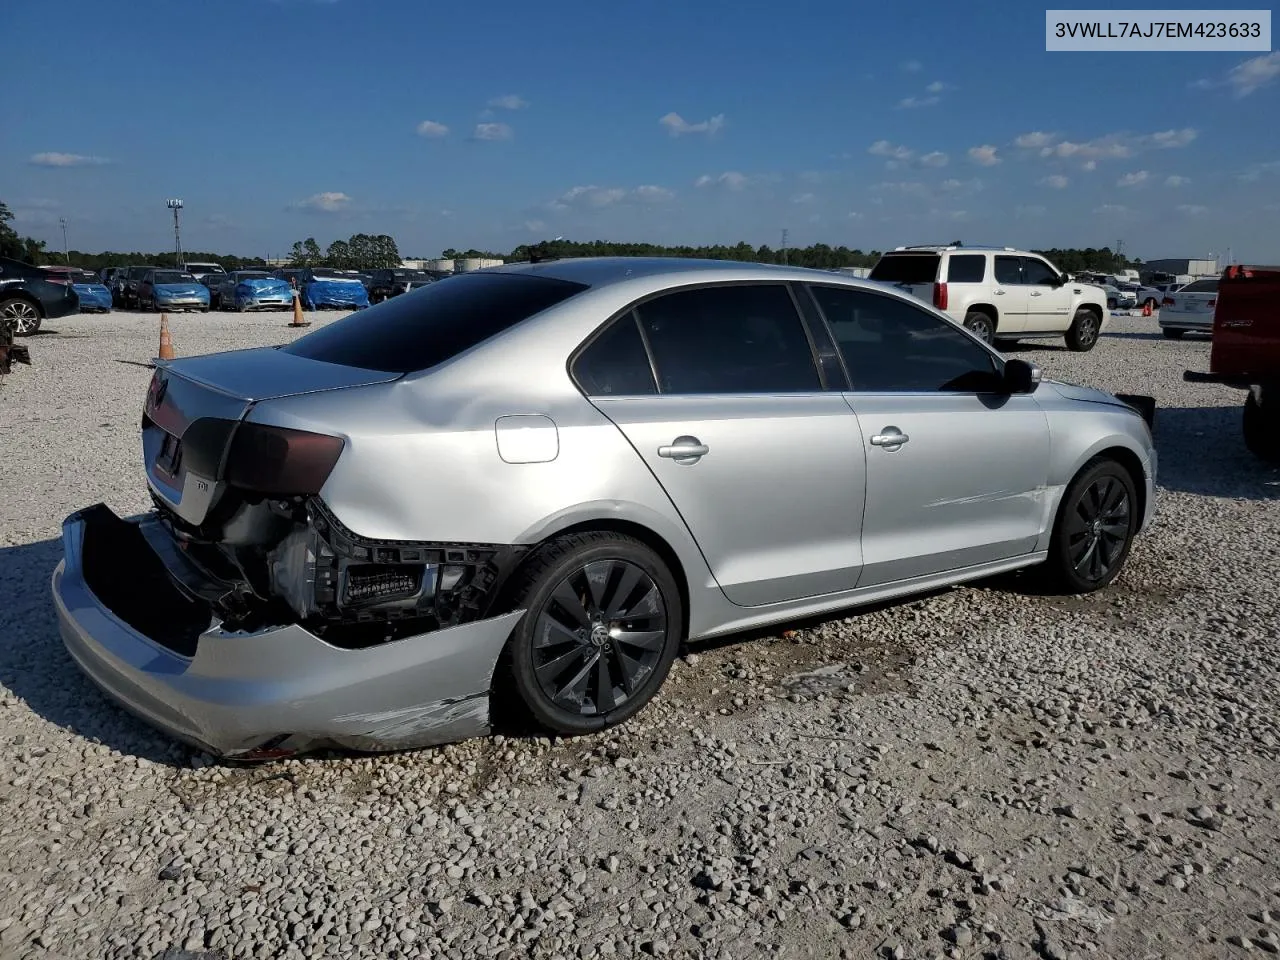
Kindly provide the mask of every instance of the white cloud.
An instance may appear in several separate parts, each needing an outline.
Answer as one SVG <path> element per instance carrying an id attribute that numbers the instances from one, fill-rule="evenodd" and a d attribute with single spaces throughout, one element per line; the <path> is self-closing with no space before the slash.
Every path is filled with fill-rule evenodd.
<path id="1" fill-rule="evenodd" d="M 976 179 L 962 180 L 953 178 L 944 181 L 939 185 L 942 191 L 949 194 L 970 194 L 978 192 L 983 189 L 983 184 L 981 180 Z"/>
<path id="2" fill-rule="evenodd" d="M 1069 183 L 1068 177 L 1060 174 L 1055 174 L 1044 177 L 1039 183 L 1054 189 L 1063 189 L 1067 187 Z"/>
<path id="3" fill-rule="evenodd" d="M 542 233 L 546 228 L 546 224 L 543 220 L 526 220 L 524 226 L 527 231 L 531 233 Z"/>
<path id="4" fill-rule="evenodd" d="M 1164 185 L 1167 187 L 1179 187 L 1184 186 L 1190 183 L 1190 179 L 1184 176 L 1176 175 L 1171 175 L 1165 178 Z"/>
<path id="5" fill-rule="evenodd" d="M 1182 128 L 1157 132 L 1138 139 L 1138 145 L 1159 148 L 1179 148 L 1187 146 L 1197 138 L 1199 132 L 1192 128 Z"/>
<path id="6" fill-rule="evenodd" d="M 1089 160 L 1082 165 L 1082 170 L 1089 172 L 1096 170 L 1097 166 L 1097 162 L 1093 160 Z"/>
<path id="7" fill-rule="evenodd" d="M 847 218 L 851 220 L 859 220 L 864 219 L 864 215 L 861 213 L 856 211 L 852 211 L 847 214 Z"/>
<path id="8" fill-rule="evenodd" d="M 917 181 L 897 181 L 895 182 L 883 182 L 876 184 L 871 188 L 874 192 L 883 193 L 898 193 L 906 196 L 925 197 L 931 196 L 931 192 L 927 184 Z"/>
<path id="9" fill-rule="evenodd" d="M 871 155 L 888 157 L 900 161 L 909 160 L 914 154 L 913 150 L 901 145 L 896 146 L 885 140 L 881 140 L 872 144 L 868 151 Z"/>
<path id="10" fill-rule="evenodd" d="M 81 166 L 100 165 L 110 163 L 106 158 L 61 152 L 43 152 L 32 155 L 29 160 L 32 165 L 61 168 Z"/>
<path id="11" fill-rule="evenodd" d="M 338 212 L 348 208 L 352 198 L 343 192 L 329 191 L 315 194 L 295 204 L 297 208 L 326 212 Z"/>
<path id="12" fill-rule="evenodd" d="M 434 121 L 424 120 L 417 127 L 417 133 L 421 136 L 434 138 L 445 137 L 449 132 L 449 128 L 445 125 Z"/>
<path id="13" fill-rule="evenodd" d="M 923 166 L 936 168 L 946 166 L 949 158 L 945 152 L 935 151 L 921 156 L 919 162 Z"/>
<path id="14" fill-rule="evenodd" d="M 1280 75 L 1280 51 L 1261 55 L 1242 62 L 1231 69 L 1222 80 L 1201 79 L 1191 84 L 1192 88 L 1205 90 L 1226 86 L 1232 87 L 1235 98 L 1243 98 L 1275 81 Z"/>
<path id="15" fill-rule="evenodd" d="M 484 141 L 496 141 L 513 139 L 513 129 L 505 124 L 493 122 L 476 124 L 473 134 L 473 139 Z"/>
<path id="16" fill-rule="evenodd" d="M 1002 162 L 997 153 L 997 147 L 993 145 L 986 144 L 973 147 L 968 150 L 968 155 L 973 162 L 983 166 L 992 166 Z"/>
<path id="17" fill-rule="evenodd" d="M 1254 164 L 1250 167 L 1241 173 L 1237 175 L 1237 179 L 1242 182 L 1255 182 L 1261 179 L 1265 175 L 1276 174 L 1280 174 L 1280 161 L 1268 161 Z"/>
<path id="18" fill-rule="evenodd" d="M 659 123 L 667 128 L 672 137 L 677 137 L 682 135 L 702 133 L 712 137 L 725 126 L 725 114 L 718 114 L 704 121 L 696 123 L 690 123 L 677 113 L 671 112 L 659 119 Z"/>
<path id="19" fill-rule="evenodd" d="M 1121 140 L 1117 133 L 1092 140 L 1083 142 L 1063 141 L 1041 148 L 1040 155 L 1044 157 L 1053 157 L 1061 159 L 1072 159 L 1125 158 L 1131 156 L 1132 148 Z"/>
<path id="20" fill-rule="evenodd" d="M 1093 209 L 1093 213 L 1103 215 L 1109 215 L 1121 217 L 1126 216 L 1131 212 L 1129 208 L 1123 205 L 1111 204 L 1103 204 Z"/>
<path id="21" fill-rule="evenodd" d="M 901 68 L 906 72 L 912 73 L 919 72 L 923 69 L 923 64 L 917 60 L 908 60 L 901 63 Z"/>
<path id="22" fill-rule="evenodd" d="M 617 187 L 605 187 L 594 185 L 574 186 L 548 205 L 553 209 L 558 210 L 577 208 L 604 209 L 629 200 L 640 201 L 648 203 L 670 201 L 674 196 L 674 191 L 655 185 L 642 185 L 632 189 Z"/>
<path id="23" fill-rule="evenodd" d="M 1208 212 L 1208 207 L 1200 205 L 1188 204 L 1181 204 L 1176 207 L 1178 212 L 1191 216 L 1196 216 Z"/>
<path id="24" fill-rule="evenodd" d="M 1047 212 L 1046 207 L 1039 205 L 1019 205 L 1015 207 L 1015 216 L 1022 219 L 1036 218 L 1042 216 Z"/>
<path id="25" fill-rule="evenodd" d="M 1143 184 L 1149 177 L 1148 171 L 1144 170 L 1138 170 L 1123 175 L 1117 182 L 1117 186 L 1122 187 L 1131 187 Z"/>
<path id="26" fill-rule="evenodd" d="M 528 102 L 519 96 L 512 94 L 493 98 L 488 101 L 488 106 L 492 108 L 510 110 L 518 110 L 528 106 Z"/>
<path id="27" fill-rule="evenodd" d="M 816 195 L 812 193 L 802 193 L 792 198 L 793 203 L 802 205 L 816 202 Z"/>
<path id="28" fill-rule="evenodd" d="M 930 106 L 938 104 L 941 99 L 937 96 L 920 97 L 910 96 L 898 101 L 897 107 L 903 109 L 910 109 Z"/>
<path id="29" fill-rule="evenodd" d="M 1033 131 L 1017 137 L 1014 142 L 1016 147 L 1027 149 L 1039 149 L 1047 147 L 1056 142 L 1057 135 L 1052 133 L 1037 131 Z"/>
<path id="30" fill-rule="evenodd" d="M 935 81 L 926 86 L 926 92 L 933 94 L 937 94 L 942 92 L 948 87 L 942 81 Z"/>
<path id="31" fill-rule="evenodd" d="M 722 185 L 731 190 L 740 191 L 748 185 L 750 179 L 746 175 L 736 171 L 727 171 L 718 175 L 702 175 L 695 182 L 695 187 L 703 188 L 714 185 Z"/>

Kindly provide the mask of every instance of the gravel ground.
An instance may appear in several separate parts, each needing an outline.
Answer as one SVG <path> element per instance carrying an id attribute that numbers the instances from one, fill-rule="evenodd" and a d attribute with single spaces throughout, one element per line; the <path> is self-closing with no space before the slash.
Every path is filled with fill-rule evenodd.
<path id="1" fill-rule="evenodd" d="M 1215 958 L 1280 951 L 1280 733 L 1276 630 L 1280 581 L 1280 472 L 1259 466 L 1242 448 L 1237 391 L 1182 383 L 1183 368 L 1206 368 L 1207 340 L 1162 341 L 1153 319 L 1121 319 L 1093 352 L 1077 356 L 1054 344 L 1016 348 L 1054 376 L 1159 399 L 1160 517 L 1113 589 L 1085 599 L 1036 597 L 1017 576 L 828 621 L 689 649 L 656 704 L 621 729 L 576 741 L 548 741 L 518 733 L 405 755 L 326 756 L 255 767 L 220 766 L 158 735 L 110 705 L 72 666 L 59 641 L 47 589 L 64 514 L 100 499 L 126 513 L 148 507 L 138 461 L 137 421 L 159 327 L 154 314 L 62 319 L 29 341 L 35 365 L 2 378 L 0 490 L 0 956 L 227 960 L 252 957 L 586 957 L 636 956 Z M 289 340 L 286 314 L 174 316 L 173 337 L 179 355 Z"/>

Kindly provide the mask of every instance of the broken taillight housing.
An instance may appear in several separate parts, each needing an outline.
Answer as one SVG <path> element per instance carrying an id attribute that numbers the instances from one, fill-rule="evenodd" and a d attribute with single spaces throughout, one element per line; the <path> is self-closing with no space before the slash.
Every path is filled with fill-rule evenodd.
<path id="1" fill-rule="evenodd" d="M 344 446 L 343 438 L 286 428 L 249 423 L 241 423 L 234 434 L 228 455 L 225 471 L 226 481 L 237 488 L 272 496 L 311 495 L 319 493 L 341 454 Z"/>

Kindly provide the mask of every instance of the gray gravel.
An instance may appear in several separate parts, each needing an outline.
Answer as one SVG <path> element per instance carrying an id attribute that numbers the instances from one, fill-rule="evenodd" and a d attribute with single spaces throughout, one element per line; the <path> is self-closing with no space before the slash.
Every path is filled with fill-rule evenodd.
<path id="1" fill-rule="evenodd" d="M 1072 355 L 1055 344 L 1017 348 L 1055 377 L 1158 397 L 1162 485 L 1159 520 L 1114 588 L 1088 599 L 1035 597 L 1017 576 L 849 617 L 695 649 L 678 663 L 659 702 L 621 729 L 571 742 L 506 736 L 394 757 L 329 756 L 249 768 L 221 766 L 172 743 L 113 707 L 76 672 L 59 644 L 47 589 L 63 515 L 99 499 L 126 513 L 148 507 L 138 461 L 137 419 L 159 330 L 155 316 L 120 314 L 59 320 L 29 342 L 35 364 L 2 379 L 0 490 L 0 957 L 196 958 L 773 956 L 1214 958 L 1280 952 L 1280 730 L 1276 630 L 1280 581 L 1280 471 L 1261 467 L 1242 450 L 1238 392 L 1182 383 L 1181 370 L 1206 366 L 1207 341 L 1164 342 L 1153 319 L 1123 319 L 1091 354 Z M 288 340 L 285 314 L 175 316 L 173 338 L 180 355 Z"/>

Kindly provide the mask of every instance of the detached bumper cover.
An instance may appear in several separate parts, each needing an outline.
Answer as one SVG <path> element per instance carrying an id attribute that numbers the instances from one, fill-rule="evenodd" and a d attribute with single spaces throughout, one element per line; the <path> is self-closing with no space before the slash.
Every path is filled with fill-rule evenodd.
<path id="1" fill-rule="evenodd" d="M 212 616 L 202 628 L 203 607 L 154 575 L 159 561 L 133 524 L 100 504 L 67 517 L 63 530 L 65 556 L 52 576 L 52 590 L 63 641 L 79 667 L 114 700 L 145 721 L 179 739 L 223 757 L 244 756 L 264 748 L 290 753 L 329 746 L 372 751 L 403 749 L 447 743 L 490 732 L 489 693 L 496 660 L 523 610 L 363 649 L 350 650 L 332 646 L 295 623 L 251 632 L 225 632 Z M 107 561 L 116 555 L 150 560 L 140 566 Z"/>

